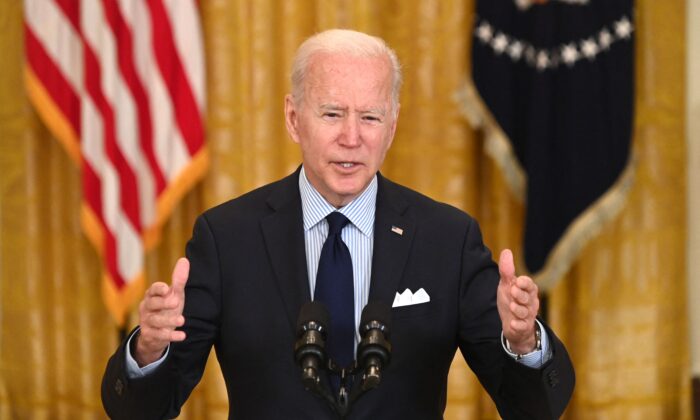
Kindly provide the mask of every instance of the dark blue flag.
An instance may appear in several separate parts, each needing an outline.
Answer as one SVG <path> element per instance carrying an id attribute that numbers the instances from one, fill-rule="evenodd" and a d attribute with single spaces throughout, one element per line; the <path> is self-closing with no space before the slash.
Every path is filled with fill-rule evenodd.
<path id="1" fill-rule="evenodd" d="M 524 253 L 527 269 L 536 275 L 540 284 L 547 288 L 566 272 L 585 242 L 621 208 L 632 178 L 630 153 L 633 116 L 633 14 L 632 0 L 480 0 L 477 4 L 473 35 L 473 81 L 490 120 L 498 126 L 497 130 L 508 143 L 505 147 L 491 149 L 501 163 L 508 165 L 508 153 L 514 158 L 509 165 L 518 165 L 524 175 L 526 206 Z"/>

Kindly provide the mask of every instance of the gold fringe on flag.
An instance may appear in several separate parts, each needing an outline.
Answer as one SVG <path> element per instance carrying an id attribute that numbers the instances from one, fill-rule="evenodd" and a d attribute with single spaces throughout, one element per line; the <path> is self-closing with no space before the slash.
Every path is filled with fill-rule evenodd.
<path id="1" fill-rule="evenodd" d="M 551 290 L 568 272 L 588 242 L 600 233 L 603 227 L 617 216 L 624 206 L 634 181 L 634 175 L 637 162 L 635 149 L 632 145 L 627 165 L 614 184 L 577 217 L 573 220 L 549 254 L 541 271 L 530 273 L 542 291 Z M 526 187 L 527 175 L 517 159 L 507 136 L 486 106 L 469 76 L 453 97 L 460 111 L 473 128 L 483 132 L 485 140 L 484 146 L 486 154 L 492 158 L 500 169 L 513 195 L 521 202 L 528 200 Z"/>

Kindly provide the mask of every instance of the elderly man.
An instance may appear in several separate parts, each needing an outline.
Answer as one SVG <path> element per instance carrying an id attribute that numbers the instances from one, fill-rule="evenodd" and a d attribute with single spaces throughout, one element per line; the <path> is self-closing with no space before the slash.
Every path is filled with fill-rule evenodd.
<path id="1" fill-rule="evenodd" d="M 378 386 L 354 402 L 347 417 L 357 419 L 441 419 L 445 407 L 448 370 L 458 347 L 505 418 L 559 418 L 573 391 L 574 372 L 565 348 L 549 328 L 536 320 L 539 303 L 536 286 L 530 278 L 515 276 L 511 251 L 504 251 L 497 266 L 483 243 L 477 222 L 463 212 L 389 181 L 378 172 L 393 140 L 399 113 L 400 66 L 394 52 L 380 39 L 349 30 L 328 30 L 310 38 L 299 47 L 292 69 L 292 93 L 285 98 L 285 118 L 289 135 L 302 148 L 302 165 L 294 174 L 204 212 L 197 220 L 185 257 L 176 262 L 171 285 L 156 283 L 149 288 L 139 308 L 140 324 L 109 361 L 101 389 L 106 412 L 113 418 L 174 418 L 201 377 L 211 346 L 215 347 L 227 387 L 232 419 L 337 419 L 332 403 L 304 389 L 293 351 L 298 332 L 295 323 L 301 306 L 312 300 L 323 303 L 329 309 L 328 353 L 337 364 L 351 366 L 359 339 L 360 314 L 368 302 L 391 302 L 391 359 Z M 359 373 L 340 378 L 333 371 L 323 371 L 322 385 L 332 396 L 363 381 Z"/>

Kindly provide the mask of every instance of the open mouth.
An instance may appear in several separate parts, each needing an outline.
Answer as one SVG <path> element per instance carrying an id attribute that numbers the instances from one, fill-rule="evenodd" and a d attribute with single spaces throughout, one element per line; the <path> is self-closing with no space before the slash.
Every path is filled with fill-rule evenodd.
<path id="1" fill-rule="evenodd" d="M 359 167 L 361 164 L 359 162 L 345 161 L 337 161 L 333 162 L 333 164 L 342 170 L 350 170 L 354 168 Z"/>

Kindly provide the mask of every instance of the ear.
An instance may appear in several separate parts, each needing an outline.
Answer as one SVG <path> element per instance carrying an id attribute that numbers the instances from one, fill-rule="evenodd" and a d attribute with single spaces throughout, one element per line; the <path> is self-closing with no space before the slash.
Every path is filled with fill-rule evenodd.
<path id="1" fill-rule="evenodd" d="M 298 117 L 299 117 L 297 108 L 293 98 L 291 94 L 287 94 L 285 97 L 285 104 L 284 108 L 285 116 L 285 122 L 286 128 L 290 136 L 295 143 L 299 144 L 298 123 Z"/>

